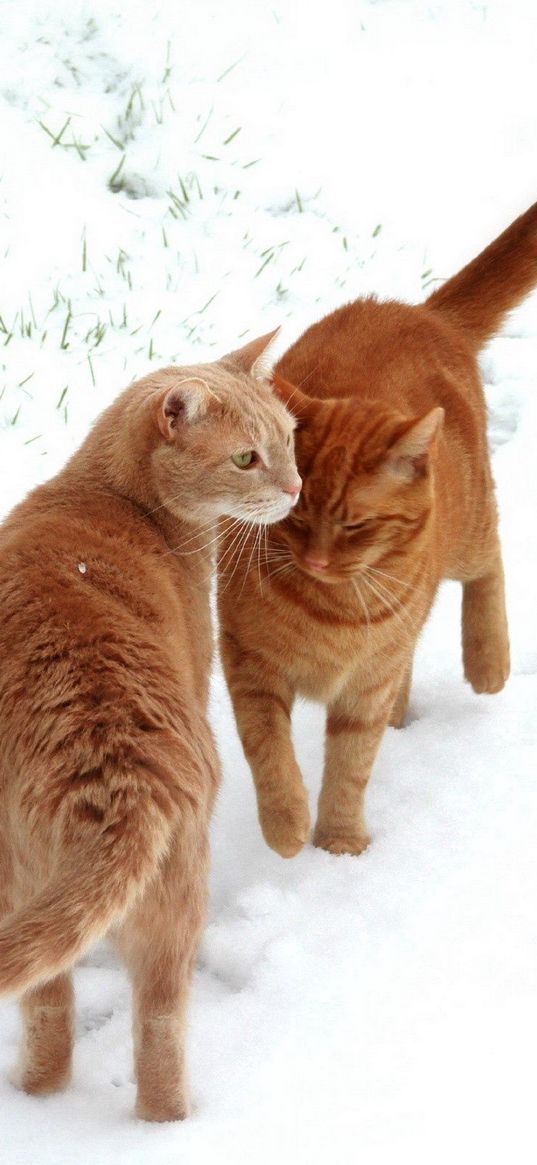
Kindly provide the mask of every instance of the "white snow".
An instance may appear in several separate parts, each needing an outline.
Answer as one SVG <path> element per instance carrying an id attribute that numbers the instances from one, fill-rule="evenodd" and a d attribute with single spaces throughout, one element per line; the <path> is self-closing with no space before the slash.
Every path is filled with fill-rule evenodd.
<path id="1" fill-rule="evenodd" d="M 330 6 L 295 0 L 256 4 L 248 0 L 157 0 L 139 5 L 121 0 L 5 0 L 0 45 L 0 255 L 0 383 L 1 513 L 60 466 L 86 433 L 89 422 L 131 378 L 172 360 L 209 359 L 282 322 L 282 348 L 309 322 L 362 291 L 418 299 L 480 249 L 535 198 L 537 11 L 531 0 L 331 0 Z M 537 1149 L 534 1114 L 537 980 L 537 790 L 535 777 L 537 680 L 536 564 L 537 299 L 534 295 L 483 354 L 507 573 L 514 676 L 501 696 L 477 698 L 461 678 L 458 589 L 446 585 L 419 648 L 409 727 L 386 735 L 367 796 L 373 844 L 360 859 L 334 857 L 310 848 L 286 863 L 265 847 L 257 824 L 254 796 L 221 674 L 215 671 L 211 709 L 224 763 L 224 783 L 214 818 L 210 917 L 196 973 L 190 1012 L 189 1057 L 194 1113 L 185 1124 L 153 1127 L 134 1121 L 129 988 L 125 974 L 103 945 L 76 972 L 79 1030 L 72 1088 L 61 1096 L 38 1100 L 16 1093 L 6 1079 L 20 1038 L 16 1003 L 0 1004 L 0 1152 L 3 1165 L 131 1165 L 354 1162 L 534 1162 Z M 297 750 L 313 800 L 318 788 L 322 756 L 323 712 L 303 703 L 294 717 Z"/>

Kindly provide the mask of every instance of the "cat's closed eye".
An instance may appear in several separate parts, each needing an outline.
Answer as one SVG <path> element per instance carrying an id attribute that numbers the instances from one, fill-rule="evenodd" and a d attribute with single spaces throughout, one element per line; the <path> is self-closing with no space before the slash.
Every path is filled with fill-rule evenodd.
<path id="1" fill-rule="evenodd" d="M 367 528 L 371 523 L 371 519 L 365 519 L 361 521 L 356 523 L 344 523 L 341 528 L 348 533 L 358 532 Z"/>

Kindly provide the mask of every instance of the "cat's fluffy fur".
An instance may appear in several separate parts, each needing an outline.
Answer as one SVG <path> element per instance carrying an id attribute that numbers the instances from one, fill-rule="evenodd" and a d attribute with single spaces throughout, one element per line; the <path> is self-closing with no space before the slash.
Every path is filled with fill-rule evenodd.
<path id="1" fill-rule="evenodd" d="M 322 701 L 327 707 L 326 759 L 313 842 L 335 853 L 359 853 L 369 842 L 362 809 L 366 784 L 386 724 L 400 725 L 406 715 L 415 642 L 443 577 L 463 582 L 462 638 L 465 675 L 477 692 L 497 692 L 509 674 L 509 646 L 495 500 L 487 446 L 485 402 L 477 363 L 478 350 L 497 330 L 505 316 L 537 282 L 537 203 L 514 223 L 478 257 L 419 306 L 364 298 L 341 308 L 309 329 L 279 361 L 275 377 L 280 393 L 298 418 L 297 463 L 304 480 L 301 502 L 289 518 L 273 527 L 259 567 L 247 544 L 232 579 L 221 588 L 222 655 L 243 744 L 254 775 L 261 824 L 266 841 L 284 857 L 297 853 L 310 834 L 308 799 L 291 744 L 290 713 L 296 694 Z"/>
<path id="2" fill-rule="evenodd" d="M 161 370 L 127 389 L 100 418 L 83 446 L 57 477 L 34 491 L 0 526 L 0 918 L 0 993 L 23 993 L 24 1044 L 15 1082 L 29 1093 L 44 1093 L 62 1087 L 69 1078 L 73 1037 L 71 965 L 92 943 L 109 931 L 125 959 L 133 981 L 137 1114 L 154 1121 L 181 1118 L 187 1110 L 183 1057 L 183 1033 L 186 996 L 205 910 L 208 818 L 218 783 L 218 760 L 205 713 L 212 646 L 208 596 L 216 520 L 223 514 L 261 523 L 287 514 L 300 486 L 292 451 L 293 420 L 266 382 L 255 375 L 269 336 L 214 364 Z M 231 455 L 253 449 L 262 453 L 247 472 L 232 464 Z"/>

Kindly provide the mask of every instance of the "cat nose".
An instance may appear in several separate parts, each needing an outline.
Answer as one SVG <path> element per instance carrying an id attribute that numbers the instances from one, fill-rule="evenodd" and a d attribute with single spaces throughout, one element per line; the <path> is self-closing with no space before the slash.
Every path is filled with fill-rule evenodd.
<path id="1" fill-rule="evenodd" d="M 306 557 L 304 561 L 307 567 L 313 570 L 323 571 L 327 568 L 329 564 L 329 560 L 325 559 Z"/>
<path id="2" fill-rule="evenodd" d="M 302 486 L 302 482 L 299 477 L 298 482 L 293 484 L 294 485 L 284 487 L 284 492 L 288 494 L 291 497 L 293 506 L 297 502 Z"/>

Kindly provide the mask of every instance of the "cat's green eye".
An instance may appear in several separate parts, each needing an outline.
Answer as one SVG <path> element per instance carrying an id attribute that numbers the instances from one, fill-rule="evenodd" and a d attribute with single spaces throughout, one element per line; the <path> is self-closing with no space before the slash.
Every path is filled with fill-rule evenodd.
<path id="1" fill-rule="evenodd" d="M 234 465 L 239 468 L 244 469 L 251 467 L 258 460 L 255 451 L 251 450 L 241 453 L 239 452 L 232 455 L 231 459 Z"/>

